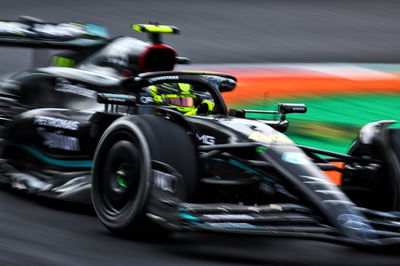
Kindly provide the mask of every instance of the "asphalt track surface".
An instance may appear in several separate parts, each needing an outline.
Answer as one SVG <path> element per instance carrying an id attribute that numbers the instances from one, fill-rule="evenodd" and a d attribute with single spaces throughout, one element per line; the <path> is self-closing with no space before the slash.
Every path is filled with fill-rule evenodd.
<path id="1" fill-rule="evenodd" d="M 180 0 L 163 1 L 95 0 L 88 1 L 22 0 L 0 0 L 0 19 L 13 19 L 22 14 L 40 17 L 48 21 L 67 21 L 74 20 L 108 26 L 113 36 L 134 34 L 129 29 L 129 24 L 152 21 L 179 26 L 183 35 L 166 37 L 167 42 L 176 48 L 181 55 L 190 57 L 195 63 L 257 63 L 282 62 L 400 62 L 400 1 L 319 1 L 305 0 L 301 1 L 211 0 L 196 1 Z M 206 265 L 400 265 L 400 255 L 373 253 L 355 250 L 344 246 L 314 241 L 257 238 L 191 234 L 176 234 L 169 240 L 161 242 L 137 241 L 115 238 L 102 227 L 90 208 L 43 200 L 2 189 L 0 193 L 0 265 Z M 29 51 L 5 48 L 0 51 L 0 75 L 25 69 L 30 63 Z"/>

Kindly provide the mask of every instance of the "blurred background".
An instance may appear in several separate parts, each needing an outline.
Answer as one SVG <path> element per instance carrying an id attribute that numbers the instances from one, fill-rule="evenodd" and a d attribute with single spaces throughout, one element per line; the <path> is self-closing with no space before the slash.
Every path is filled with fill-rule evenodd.
<path id="1" fill-rule="evenodd" d="M 165 36 L 165 41 L 176 49 L 180 55 L 189 57 L 193 63 L 188 69 L 221 71 L 236 75 L 239 79 L 237 91 L 223 95 L 231 108 L 274 109 L 277 102 L 302 102 L 308 104 L 308 114 L 289 116 L 291 124 L 288 134 L 301 144 L 312 145 L 344 153 L 363 124 L 382 119 L 396 119 L 400 113 L 399 107 L 400 99 L 400 21 L 399 17 L 400 3 L 395 0 L 375 1 L 371 0 L 333 1 L 307 0 L 247 0 L 204 0 L 200 1 L 178 0 L 165 1 L 149 0 L 117 0 L 59 1 L 2 0 L 1 18 L 12 20 L 21 15 L 35 16 L 49 22 L 75 21 L 97 24 L 108 27 L 111 36 L 129 35 L 145 39 L 146 37 L 130 30 L 130 24 L 156 21 L 163 24 L 180 26 L 181 36 Z M 31 54 L 27 49 L 0 49 L 1 66 L 0 73 L 5 74 L 21 70 L 31 65 Z"/>
<path id="2" fill-rule="evenodd" d="M 171 0 L 167 1 L 147 0 L 1 0 L 0 19 L 12 20 L 21 15 L 35 16 L 49 22 L 65 22 L 72 21 L 96 24 L 108 27 L 111 36 L 127 35 L 145 39 L 147 38 L 130 30 L 130 24 L 153 22 L 178 26 L 181 30 L 181 36 L 165 36 L 165 42 L 175 48 L 179 55 L 189 57 L 194 64 L 180 67 L 186 69 L 221 71 L 236 75 L 239 79 L 237 90 L 223 95 L 231 108 L 274 109 L 277 102 L 294 102 L 307 103 L 309 112 L 299 115 L 289 115 L 290 129 L 288 133 L 297 143 L 344 152 L 363 124 L 382 119 L 397 119 L 400 115 L 400 2 L 396 0 L 338 0 L 334 1 L 312 0 Z M 129 265 L 134 262 L 143 265 L 155 264 L 174 265 L 178 263 L 195 264 L 239 264 L 342 265 L 347 262 L 356 265 L 398 265 L 398 257 L 369 254 L 330 244 L 306 241 L 260 240 L 253 242 L 245 238 L 211 240 L 206 238 L 193 239 L 179 238 L 169 243 L 140 243 L 113 238 L 100 226 L 95 217 L 76 213 L 65 213 L 59 210 L 36 205 L 7 194 L 0 193 L 0 205 L 0 235 L 3 239 L 0 249 L 0 265 Z M 0 74 L 3 78 L 10 74 L 30 67 L 32 56 L 28 49 L 0 48 Z"/>

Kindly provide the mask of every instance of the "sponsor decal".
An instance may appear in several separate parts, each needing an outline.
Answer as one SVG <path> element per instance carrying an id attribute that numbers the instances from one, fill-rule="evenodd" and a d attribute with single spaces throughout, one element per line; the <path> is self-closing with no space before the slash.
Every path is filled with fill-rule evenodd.
<path id="1" fill-rule="evenodd" d="M 215 137 L 207 135 L 200 135 L 196 133 L 196 136 L 198 140 L 204 144 L 209 145 L 214 145 L 215 143 Z"/>
<path id="2" fill-rule="evenodd" d="M 164 191 L 175 193 L 176 189 L 176 186 L 175 186 L 177 179 L 174 175 L 168 174 L 167 173 L 155 170 L 153 171 L 154 181 L 154 186 Z"/>
<path id="3" fill-rule="evenodd" d="M 293 164 L 300 164 L 298 165 L 305 164 L 309 164 L 311 163 L 309 159 L 302 153 L 300 152 L 285 152 L 282 156 L 282 160 Z"/>
<path id="4" fill-rule="evenodd" d="M 126 102 L 126 99 L 124 98 L 111 97 L 110 96 L 108 100 L 112 102 Z"/>
<path id="5" fill-rule="evenodd" d="M 153 97 L 149 96 L 140 96 L 139 100 L 140 100 L 141 103 L 145 104 L 150 103 L 154 103 L 154 101 Z"/>
<path id="6" fill-rule="evenodd" d="M 305 108 L 303 107 L 292 107 L 292 110 L 296 112 L 297 111 L 304 111 Z"/>
<path id="7" fill-rule="evenodd" d="M 34 24 L 33 30 L 38 33 L 55 36 L 71 36 L 82 35 L 86 33 L 86 29 L 81 26 L 76 25 L 68 23 L 63 23 L 59 24 Z"/>
<path id="8" fill-rule="evenodd" d="M 203 215 L 203 217 L 212 220 L 254 220 L 254 218 L 252 216 L 243 214 L 211 214 L 207 215 Z"/>
<path id="9" fill-rule="evenodd" d="M 263 133 L 259 132 L 258 132 L 250 135 L 248 138 L 253 140 L 270 144 L 271 143 L 292 143 L 292 141 L 286 136 L 282 134 L 276 133 L 270 134 L 272 135 L 267 135 Z"/>
<path id="10" fill-rule="evenodd" d="M 149 81 L 151 83 L 155 83 L 159 81 L 163 81 L 168 80 L 173 81 L 177 81 L 179 80 L 179 76 L 164 76 L 160 77 L 150 78 Z"/>
<path id="11" fill-rule="evenodd" d="M 95 91 L 87 89 L 84 85 L 80 84 L 74 84 L 68 80 L 63 78 L 57 78 L 56 81 L 55 87 L 55 91 L 63 92 L 73 94 L 84 96 L 84 97 L 95 98 L 97 94 Z"/>
<path id="12" fill-rule="evenodd" d="M 237 229 L 235 228 L 242 229 L 253 229 L 260 228 L 260 226 L 253 225 L 248 223 L 204 223 L 205 225 L 210 226 L 215 228 L 228 229 Z"/>
<path id="13" fill-rule="evenodd" d="M 116 65 L 122 67 L 128 67 L 129 65 L 129 61 L 128 57 L 124 54 L 116 54 L 114 55 L 109 55 L 109 56 L 105 58 L 105 61 L 110 64 Z"/>
<path id="14" fill-rule="evenodd" d="M 29 34 L 33 34 L 33 32 L 29 30 L 29 26 L 28 25 L 16 22 L 8 22 L 0 21 L 0 32 L 4 32 L 9 33 L 23 35 Z"/>
<path id="15" fill-rule="evenodd" d="M 57 128 L 71 130 L 75 131 L 79 129 L 79 122 L 77 121 L 63 119 L 45 116 L 35 116 L 33 121 L 36 125 L 52 127 Z"/>
<path id="16" fill-rule="evenodd" d="M 63 135 L 63 131 L 49 132 L 44 128 L 40 127 L 38 128 L 37 129 L 37 133 L 44 139 L 43 144 L 45 146 L 51 148 L 66 150 L 71 151 L 79 151 L 80 149 L 79 142 L 78 138 L 70 136 Z"/>

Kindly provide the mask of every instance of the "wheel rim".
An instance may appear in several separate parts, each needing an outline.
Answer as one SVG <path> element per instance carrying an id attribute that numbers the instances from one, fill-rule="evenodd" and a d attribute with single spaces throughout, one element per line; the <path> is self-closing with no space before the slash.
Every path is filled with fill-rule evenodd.
<path id="1" fill-rule="evenodd" d="M 105 210 L 109 215 L 114 216 L 118 215 L 131 206 L 136 198 L 141 176 L 141 165 L 140 167 L 141 160 L 139 152 L 133 143 L 129 141 L 123 140 L 117 142 L 111 147 L 104 163 L 104 172 L 100 184 L 100 188 Z"/>
<path id="2" fill-rule="evenodd" d="M 111 179 L 111 186 L 113 191 L 117 193 L 121 193 L 125 192 L 128 188 L 128 184 L 129 172 L 127 171 L 129 167 L 129 164 L 126 162 L 124 162 L 119 165 L 117 170 L 114 175 L 114 178 Z"/>

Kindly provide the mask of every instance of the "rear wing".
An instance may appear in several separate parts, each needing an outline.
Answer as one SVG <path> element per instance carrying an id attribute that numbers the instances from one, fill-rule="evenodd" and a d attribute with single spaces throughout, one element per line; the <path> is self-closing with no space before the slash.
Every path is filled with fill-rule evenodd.
<path id="1" fill-rule="evenodd" d="M 32 67 L 38 67 L 50 64 L 54 66 L 69 67 L 74 67 L 80 64 L 90 56 L 115 40 L 110 39 L 106 28 L 92 24 L 85 24 L 73 22 L 63 23 L 48 23 L 36 18 L 25 16 L 21 16 L 16 21 L 0 20 L 0 46 L 34 48 L 33 54 Z M 161 39 L 161 34 L 170 33 L 175 34 L 179 34 L 179 29 L 173 26 L 169 26 L 156 24 L 138 24 L 132 26 L 132 29 L 149 34 L 150 42 L 137 42 L 135 51 L 132 52 L 138 54 L 134 56 L 135 64 L 141 65 L 142 71 L 151 71 L 148 69 L 161 70 L 172 70 L 174 64 L 178 63 L 183 64 L 187 64 L 191 61 L 184 57 L 177 57 L 175 50 L 162 44 Z M 162 68 L 161 64 L 172 65 L 166 69 Z M 69 50 L 60 52 L 50 51 L 55 49 L 60 50 Z M 53 57 L 50 63 L 49 57 Z M 145 57 L 148 61 L 144 61 Z"/>
<path id="2" fill-rule="evenodd" d="M 0 20 L 0 46 L 24 47 L 33 48 L 63 49 L 76 50 L 104 45 L 109 39 L 107 29 L 101 26 L 90 24 L 83 24 L 74 22 L 62 23 L 48 23 L 36 18 L 24 16 L 15 21 Z"/>

